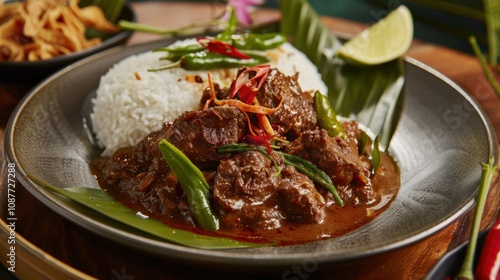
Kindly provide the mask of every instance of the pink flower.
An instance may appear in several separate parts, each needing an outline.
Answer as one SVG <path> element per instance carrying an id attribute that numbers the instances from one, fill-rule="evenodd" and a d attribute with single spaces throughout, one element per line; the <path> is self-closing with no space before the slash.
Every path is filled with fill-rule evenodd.
<path id="1" fill-rule="evenodd" d="M 253 6 L 260 5 L 264 3 L 264 0 L 228 0 L 228 5 L 233 7 L 235 11 L 237 18 L 239 22 L 245 25 L 249 25 L 253 22 L 250 16 L 250 11 Z M 228 19 L 229 15 L 230 14 L 225 13 L 227 14 L 223 17 Z"/>

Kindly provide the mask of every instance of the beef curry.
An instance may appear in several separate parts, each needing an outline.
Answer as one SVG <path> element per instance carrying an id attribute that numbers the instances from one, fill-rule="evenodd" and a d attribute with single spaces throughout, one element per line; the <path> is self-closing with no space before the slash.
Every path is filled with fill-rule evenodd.
<path id="1" fill-rule="evenodd" d="M 387 208 L 395 197 L 400 187 L 400 175 L 398 167 L 390 155 L 383 153 L 380 165 L 375 171 L 371 158 L 372 149 L 360 147 L 362 131 L 355 120 L 342 121 L 343 136 L 331 136 L 326 129 L 318 125 L 319 115 L 313 104 L 313 93 L 302 91 L 297 81 L 298 76 L 287 76 L 275 69 L 267 69 L 261 80 L 253 79 L 260 70 L 241 68 L 238 77 L 247 74 L 244 85 L 254 85 L 250 90 L 240 87 L 240 93 L 234 91 L 235 82 L 231 89 L 222 89 L 215 83 L 206 89 L 201 100 L 199 109 L 183 113 L 173 122 L 165 123 L 162 129 L 151 133 L 137 145 L 120 148 L 110 157 L 97 158 L 91 165 L 101 187 L 123 204 L 134 210 L 163 222 L 173 227 L 202 234 L 232 238 L 245 241 L 291 245 L 340 236 L 366 224 Z M 158 147 L 161 139 L 166 139 L 186 155 L 193 164 L 200 169 L 209 186 L 209 201 L 220 227 L 216 231 L 203 229 L 193 217 L 188 201 L 176 175 L 167 163 Z M 295 156 L 313 164 L 330 178 L 342 203 L 337 201 L 331 191 L 321 186 L 306 174 L 287 162 L 284 154 Z M 260 146 L 267 152 L 258 149 L 235 152 L 220 153 L 218 148 L 239 143 Z M 269 109 L 267 114 L 248 112 L 247 105 Z"/>

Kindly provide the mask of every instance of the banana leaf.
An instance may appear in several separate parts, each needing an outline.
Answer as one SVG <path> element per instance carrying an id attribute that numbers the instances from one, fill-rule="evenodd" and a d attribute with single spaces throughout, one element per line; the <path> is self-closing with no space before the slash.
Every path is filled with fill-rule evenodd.
<path id="1" fill-rule="evenodd" d="M 326 82 L 329 90 L 329 97 L 333 107 L 339 115 L 355 119 L 367 127 L 373 133 L 380 136 L 380 142 L 383 147 L 388 147 L 397 125 L 401 112 L 401 103 L 403 99 L 402 93 L 404 85 L 403 67 L 403 63 L 402 59 L 398 59 L 383 64 L 369 67 L 359 67 L 350 65 L 347 63 L 337 62 L 331 65 L 329 73 L 329 78 Z"/>
<path id="2" fill-rule="evenodd" d="M 380 143 L 383 148 L 388 148 L 398 122 L 401 112 L 404 81 L 404 68 L 402 59 L 398 59 L 383 64 L 371 66 L 360 66 L 352 65 L 336 57 L 335 53 L 342 45 L 342 41 L 329 29 L 322 22 L 319 16 L 306 0 L 289 0 L 279 2 L 282 16 L 280 26 L 282 32 L 288 36 L 291 43 L 308 57 L 317 67 L 328 89 L 328 96 L 333 107 L 338 115 L 356 120 L 365 126 L 375 135 L 380 135 Z"/>
<path id="3" fill-rule="evenodd" d="M 141 216 L 115 199 L 102 189 L 84 187 L 64 188 L 59 188 L 51 185 L 31 175 L 30 179 L 40 186 L 52 192 L 56 193 L 72 200 L 98 212 L 112 219 L 155 236 L 171 242 L 190 247 L 205 249 L 227 249 L 244 248 L 264 246 L 270 244 L 263 244 L 244 242 L 226 238 L 222 238 L 198 234 L 183 230 L 171 227 L 155 219 Z"/>

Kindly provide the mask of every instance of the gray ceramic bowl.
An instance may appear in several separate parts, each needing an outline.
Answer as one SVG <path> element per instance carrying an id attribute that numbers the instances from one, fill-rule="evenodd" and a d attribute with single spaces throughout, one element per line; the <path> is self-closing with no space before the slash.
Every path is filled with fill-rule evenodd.
<path id="1" fill-rule="evenodd" d="M 61 215 L 87 229 L 134 249 L 148 252 L 160 257 L 198 265 L 251 270 L 255 271 L 276 268 L 282 269 L 307 260 L 325 263 L 334 263 L 372 255 L 402 247 L 430 236 L 451 223 L 472 207 L 481 175 L 481 162 L 487 162 L 492 155 L 497 160 L 497 143 L 495 134 L 484 113 L 466 92 L 442 75 L 413 59 L 406 59 L 405 65 L 407 80 L 402 116 L 391 145 L 391 151 L 398 161 L 402 174 L 402 186 L 397 197 L 390 207 L 372 222 L 342 237 L 295 246 L 231 250 L 205 250 L 189 248 L 165 242 L 110 220 L 86 208 L 40 188 L 26 177 L 30 174 L 61 188 L 79 186 L 99 187 L 89 170 L 88 164 L 96 154 L 96 150 L 87 133 L 87 119 L 91 110 L 90 99 L 95 93 L 100 77 L 115 63 L 128 56 L 165 45 L 169 42 L 164 41 L 124 48 L 116 48 L 85 59 L 50 77 L 31 91 L 16 109 L 8 125 L 5 150 L 8 161 L 16 164 L 18 177 L 23 186 L 38 199 Z"/>

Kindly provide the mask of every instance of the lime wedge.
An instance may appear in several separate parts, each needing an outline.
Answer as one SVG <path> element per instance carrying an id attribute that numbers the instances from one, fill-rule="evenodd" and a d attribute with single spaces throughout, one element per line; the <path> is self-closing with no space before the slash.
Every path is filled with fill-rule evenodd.
<path id="1" fill-rule="evenodd" d="M 337 56 L 344 59 L 349 62 L 364 65 L 373 65 L 387 62 L 402 56 L 409 48 L 412 42 L 413 36 L 413 22 L 411 14 L 408 8 L 401 4 L 398 8 L 392 11 L 385 17 L 358 34 L 343 45 L 337 53 Z"/>

